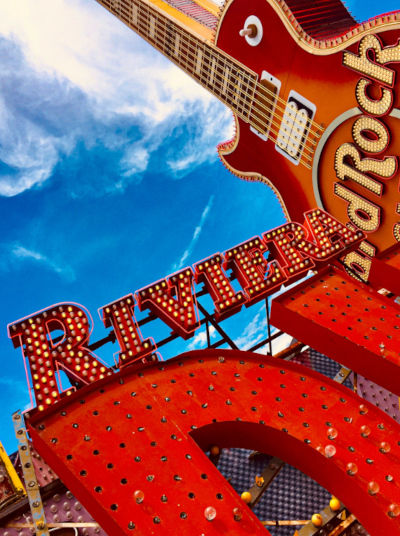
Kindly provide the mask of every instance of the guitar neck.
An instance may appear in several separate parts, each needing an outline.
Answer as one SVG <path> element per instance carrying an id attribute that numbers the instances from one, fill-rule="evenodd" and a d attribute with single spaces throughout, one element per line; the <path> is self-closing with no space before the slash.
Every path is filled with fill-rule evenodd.
<path id="1" fill-rule="evenodd" d="M 181 68 L 204 87 L 214 94 L 217 98 L 227 105 L 240 117 L 247 122 L 251 120 L 252 107 L 257 85 L 257 75 L 232 58 L 186 28 L 182 24 L 165 13 L 158 7 L 143 0 L 96 0 L 168 58 Z"/>

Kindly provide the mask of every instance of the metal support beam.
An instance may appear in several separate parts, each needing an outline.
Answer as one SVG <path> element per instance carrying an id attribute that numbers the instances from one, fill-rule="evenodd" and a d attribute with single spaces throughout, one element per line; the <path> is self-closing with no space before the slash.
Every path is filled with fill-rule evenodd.
<path id="1" fill-rule="evenodd" d="M 335 533 L 336 528 L 338 528 L 342 523 L 348 517 L 345 509 L 342 504 L 339 509 L 334 511 L 328 506 L 323 510 L 319 514 L 322 522 L 320 526 L 316 526 L 311 520 L 299 531 L 297 533 L 298 536 L 328 536 L 332 534 L 341 534 L 341 532 Z M 329 523 L 331 529 L 328 533 L 326 529 Z"/>
<path id="2" fill-rule="evenodd" d="M 262 472 L 261 476 L 257 477 L 255 482 L 252 487 L 248 491 L 251 496 L 251 501 L 248 503 L 250 507 L 254 506 L 261 498 L 263 494 L 267 489 L 273 480 L 278 474 L 282 468 L 285 463 L 277 457 L 273 457 L 269 462 Z"/>
<path id="3" fill-rule="evenodd" d="M 269 355 L 272 355 L 272 343 L 271 334 L 270 323 L 270 319 L 269 304 L 268 299 L 267 297 L 265 301 L 266 303 L 266 307 L 267 327 L 268 334 L 269 348 Z"/>
<path id="4" fill-rule="evenodd" d="M 97 528 L 100 526 L 94 522 L 61 522 L 59 523 L 48 523 L 48 528 Z M 36 528 L 32 523 L 9 523 L 5 525 L 5 528 L 15 528 L 19 529 L 28 528 Z"/>
<path id="5" fill-rule="evenodd" d="M 13 421 L 15 433 L 18 443 L 18 449 L 26 487 L 29 503 L 36 534 L 36 536 L 49 536 L 43 505 L 30 451 L 23 415 L 18 411 L 13 414 Z"/>
<path id="6" fill-rule="evenodd" d="M 209 314 L 207 310 L 198 302 L 197 303 L 198 307 L 200 311 L 204 316 L 205 318 L 215 329 L 224 339 L 229 345 L 232 349 L 238 350 L 239 348 L 237 346 L 230 338 L 227 334 L 220 326 L 215 320 L 213 316 Z"/>
<path id="7" fill-rule="evenodd" d="M 351 514 L 336 527 L 332 532 L 327 535 L 330 536 L 339 536 L 344 534 L 347 529 L 357 521 L 356 517 L 352 514 Z"/>
<path id="8" fill-rule="evenodd" d="M 209 323 L 207 319 L 205 324 L 206 326 L 207 343 L 207 347 L 209 348 L 211 343 L 210 342 L 210 338 Z"/>
<path id="9" fill-rule="evenodd" d="M 275 527 L 284 526 L 294 526 L 305 525 L 310 521 L 306 520 L 271 520 L 267 521 L 261 521 L 261 523 L 265 526 Z"/>
<path id="10" fill-rule="evenodd" d="M 346 367 L 342 366 L 340 370 L 338 372 L 333 379 L 337 382 L 341 384 L 343 384 L 350 375 L 352 371 Z"/>

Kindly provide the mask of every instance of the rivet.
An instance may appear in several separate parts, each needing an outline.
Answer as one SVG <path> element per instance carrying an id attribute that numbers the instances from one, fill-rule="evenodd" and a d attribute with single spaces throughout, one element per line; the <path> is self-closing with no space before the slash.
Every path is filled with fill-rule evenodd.
<path id="1" fill-rule="evenodd" d="M 205 518 L 209 521 L 211 521 L 215 519 L 216 515 L 216 511 L 214 507 L 210 506 L 209 506 L 205 508 L 204 513 Z"/>
<path id="2" fill-rule="evenodd" d="M 137 503 L 139 504 L 143 502 L 144 498 L 144 492 L 141 490 L 136 490 L 133 494 L 133 496 L 136 502 Z"/>

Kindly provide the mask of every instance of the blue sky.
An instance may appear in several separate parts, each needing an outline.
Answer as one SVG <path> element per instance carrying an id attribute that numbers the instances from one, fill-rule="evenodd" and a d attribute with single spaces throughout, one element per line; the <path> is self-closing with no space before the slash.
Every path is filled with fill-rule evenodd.
<path id="1" fill-rule="evenodd" d="M 215 144 L 231 137 L 233 124 L 231 112 L 155 51 L 93 0 L 0 0 L 0 209 L 2 224 L 0 243 L 0 272 L 1 312 L 0 351 L 2 370 L 0 381 L 1 426 L 0 439 L 9 452 L 15 449 L 11 419 L 12 411 L 27 407 L 29 400 L 20 350 L 14 350 L 6 332 L 6 324 L 52 304 L 65 301 L 77 302 L 88 308 L 94 320 L 93 342 L 107 334 L 97 314 L 99 307 L 218 251 L 222 251 L 282 223 L 283 215 L 273 194 L 263 184 L 243 182 L 231 175 L 218 160 Z M 263 305 L 256 305 L 222 324 L 242 349 L 266 336 Z M 180 342 L 162 350 L 164 358 L 205 343 L 205 334 L 200 332 L 189 343 Z M 358 18 L 364 19 L 375 14 L 369 2 L 347 3 Z M 144 336 L 165 336 L 169 333 L 160 322 L 142 329 Z M 116 347 L 109 344 L 99 354 L 111 365 Z M 381 10 L 393 10 L 396 2 L 383 2 Z"/>

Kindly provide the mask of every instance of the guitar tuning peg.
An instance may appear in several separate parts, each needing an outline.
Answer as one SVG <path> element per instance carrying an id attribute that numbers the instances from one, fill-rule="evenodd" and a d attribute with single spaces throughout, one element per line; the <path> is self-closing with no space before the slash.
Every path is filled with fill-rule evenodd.
<path id="1" fill-rule="evenodd" d="M 257 46 L 261 42 L 263 34 L 263 28 L 261 22 L 259 18 L 251 14 L 245 21 L 243 27 L 239 32 L 240 36 L 245 38 L 246 42 L 251 46 Z"/>
<path id="2" fill-rule="evenodd" d="M 257 29 L 255 25 L 251 25 L 249 26 L 244 28 L 239 31 L 239 35 L 242 37 L 247 36 L 253 38 L 255 37 L 257 33 Z"/>

